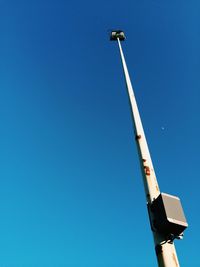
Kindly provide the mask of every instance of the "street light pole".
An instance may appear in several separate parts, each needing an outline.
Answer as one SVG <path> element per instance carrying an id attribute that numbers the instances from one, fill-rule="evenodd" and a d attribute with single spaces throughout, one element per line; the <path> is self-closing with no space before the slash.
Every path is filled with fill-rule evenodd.
<path id="1" fill-rule="evenodd" d="M 125 37 L 123 31 L 117 30 L 113 32 L 112 30 L 110 40 L 118 42 L 119 49 L 124 73 L 131 109 L 132 116 L 134 125 L 135 135 L 141 168 L 146 199 L 151 228 L 153 234 L 156 254 L 159 267 L 180 267 L 178 260 L 174 244 L 174 239 L 183 237 L 182 231 L 188 226 L 180 202 L 179 198 L 166 194 L 160 192 L 154 169 L 145 135 L 142 123 L 133 90 L 128 70 L 120 41 L 124 41 Z"/>

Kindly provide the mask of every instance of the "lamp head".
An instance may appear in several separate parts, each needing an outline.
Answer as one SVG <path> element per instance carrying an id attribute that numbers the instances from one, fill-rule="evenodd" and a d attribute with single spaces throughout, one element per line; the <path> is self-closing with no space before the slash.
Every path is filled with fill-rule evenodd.
<path id="1" fill-rule="evenodd" d="M 112 32 L 111 30 L 110 40 L 112 41 L 116 41 L 118 38 L 120 41 L 124 41 L 126 37 L 125 36 L 124 32 L 120 30 L 113 30 Z"/>

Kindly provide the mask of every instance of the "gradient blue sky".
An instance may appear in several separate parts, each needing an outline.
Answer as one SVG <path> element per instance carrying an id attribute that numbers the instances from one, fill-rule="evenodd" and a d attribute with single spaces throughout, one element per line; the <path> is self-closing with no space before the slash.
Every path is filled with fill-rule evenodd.
<path id="1" fill-rule="evenodd" d="M 37 0 L 33 1 L 17 0 L 0 0 L 0 31 L 1 35 L 0 50 L 0 129 L 1 135 L 0 158 L 0 267 L 133 267 L 156 267 L 156 259 L 148 219 L 142 182 L 134 139 L 131 118 L 119 55 L 116 43 L 109 42 L 108 30 L 112 28 L 122 28 L 126 33 L 127 39 L 123 46 L 154 164 L 161 191 L 180 196 L 190 226 L 186 232 L 184 240 L 176 242 L 177 252 L 182 267 L 196 267 L 200 265 L 199 254 L 199 193 L 200 107 L 199 103 L 200 93 L 200 4 L 198 0 L 182 1 L 178 0 L 160 1 L 156 0 L 92 1 Z"/>

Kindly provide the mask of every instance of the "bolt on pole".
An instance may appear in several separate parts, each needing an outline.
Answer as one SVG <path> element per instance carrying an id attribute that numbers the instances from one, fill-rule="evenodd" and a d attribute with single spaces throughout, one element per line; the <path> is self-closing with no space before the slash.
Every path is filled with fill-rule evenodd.
<path id="1" fill-rule="evenodd" d="M 153 234 L 155 249 L 158 265 L 160 267 L 180 267 L 173 240 L 176 238 L 180 239 L 183 235 L 183 232 L 188 225 L 185 218 L 179 198 L 177 197 L 162 193 L 160 191 L 157 180 L 150 154 L 144 131 L 138 108 L 125 59 L 121 45 L 121 41 L 125 40 L 124 32 L 120 30 L 111 31 L 110 41 L 117 41 L 119 48 L 128 94 L 130 103 L 135 133 L 135 138 L 137 146 L 142 174 L 149 217 L 151 229 Z"/>

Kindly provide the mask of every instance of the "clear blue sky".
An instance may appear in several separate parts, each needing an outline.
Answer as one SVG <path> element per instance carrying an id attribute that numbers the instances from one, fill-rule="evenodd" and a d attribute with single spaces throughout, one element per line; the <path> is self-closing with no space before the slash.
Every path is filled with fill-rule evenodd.
<path id="1" fill-rule="evenodd" d="M 199 103 L 200 93 L 200 2 L 195 0 L 185 1 L 132 0 L 118 1 L 91 1 L 37 0 L 33 1 L 17 0 L 0 0 L 0 31 L 1 35 L 0 50 L 0 134 L 0 267 L 153 267 L 157 265 L 146 208 L 143 186 L 140 172 L 129 107 L 117 45 L 109 41 L 108 30 L 114 28 L 123 29 L 128 37 L 123 46 L 154 164 L 161 191 L 180 196 L 190 226 L 186 232 L 184 240 L 176 242 L 177 252 L 182 267 L 199 267 L 199 195 L 200 107 Z"/>

